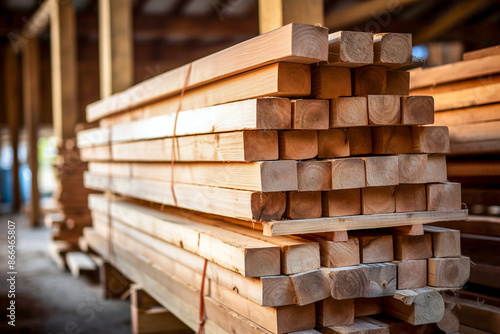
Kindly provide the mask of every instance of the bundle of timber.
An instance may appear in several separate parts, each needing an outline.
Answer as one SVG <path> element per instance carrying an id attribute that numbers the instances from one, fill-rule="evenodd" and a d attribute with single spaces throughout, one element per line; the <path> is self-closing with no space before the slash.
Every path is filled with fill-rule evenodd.
<path id="1" fill-rule="evenodd" d="M 357 32 L 337 32 L 329 35 L 324 27 L 290 24 L 146 81 L 120 93 L 87 106 L 87 120 L 100 122 L 99 127 L 77 133 L 82 160 L 90 162 L 84 179 L 86 187 L 107 193 L 88 197 L 94 227 L 84 230 L 86 243 L 193 329 L 198 329 L 198 311 L 204 304 L 206 333 L 242 332 L 285 333 L 317 329 L 325 333 L 396 332 L 404 329 L 433 331 L 447 314 L 439 289 L 459 289 L 469 277 L 470 258 L 462 257 L 456 231 L 424 229 L 421 224 L 465 218 L 468 212 L 461 207 L 460 183 L 447 182 L 445 154 L 449 151 L 448 128 L 433 125 L 434 113 L 432 96 L 409 96 L 409 73 L 395 69 L 411 62 L 411 36 L 406 34 L 376 34 Z"/>

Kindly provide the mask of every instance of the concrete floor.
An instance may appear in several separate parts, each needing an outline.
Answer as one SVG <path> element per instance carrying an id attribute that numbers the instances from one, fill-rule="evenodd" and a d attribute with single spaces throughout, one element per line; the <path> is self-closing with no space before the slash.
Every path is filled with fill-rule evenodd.
<path id="1" fill-rule="evenodd" d="M 0 284 L 0 333 L 27 333 L 74 334 L 99 333 L 114 334 L 131 333 L 130 318 L 130 301 L 110 300 L 102 300 L 101 295 L 101 289 L 84 278 L 74 279 L 69 272 L 61 272 L 49 257 L 47 249 L 50 238 L 50 230 L 45 227 L 31 228 L 25 215 L 0 215 Z M 16 261 L 17 269 L 16 296 L 16 327 L 8 326 L 7 309 L 9 301 L 7 294 L 7 220 L 15 221 L 17 228 L 17 244 Z"/>

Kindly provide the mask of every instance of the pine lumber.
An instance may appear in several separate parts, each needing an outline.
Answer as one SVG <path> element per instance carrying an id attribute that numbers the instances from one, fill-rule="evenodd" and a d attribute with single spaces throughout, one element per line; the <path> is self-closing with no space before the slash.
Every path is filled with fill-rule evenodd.
<path id="1" fill-rule="evenodd" d="M 72 275 L 76 278 L 80 277 L 82 275 L 91 275 L 95 276 L 97 272 L 97 266 L 87 254 L 80 252 L 67 252 L 65 256 L 66 261 L 66 265 L 67 265 Z"/>
<path id="2" fill-rule="evenodd" d="M 339 190 L 335 190 L 326 192 L 322 192 L 322 212 L 324 217 L 333 217 L 344 216 L 357 215 L 361 214 L 361 193 L 360 189 L 343 189 Z"/>
<path id="3" fill-rule="evenodd" d="M 500 115 L 498 111 L 500 107 L 500 104 L 487 105 L 446 111 L 435 114 L 434 125 L 443 126 L 447 126 L 451 129 L 459 125 L 470 125 L 480 123 L 485 123 L 500 120 Z"/>
<path id="4" fill-rule="evenodd" d="M 278 246 L 263 241 L 248 237 L 216 227 L 212 227 L 201 223 L 197 223 L 186 215 L 182 216 L 174 215 L 179 210 L 173 210 L 169 213 L 147 208 L 130 203 L 114 201 L 110 203 L 106 203 L 102 196 L 92 196 L 89 200 L 89 206 L 93 209 L 105 214 L 111 209 L 112 218 L 118 220 L 147 234 L 154 235 L 164 241 L 176 245 L 182 244 L 183 248 L 210 260 L 226 268 L 237 272 L 246 277 L 257 277 L 269 275 L 280 275 L 280 250 Z"/>
<path id="5" fill-rule="evenodd" d="M 220 134 L 209 134 L 175 138 L 175 155 L 172 154 L 172 138 L 160 139 L 113 144 L 109 146 L 101 146 L 84 148 L 80 149 L 82 161 L 108 160 L 121 161 L 170 161 L 174 157 L 176 161 L 233 161 L 237 162 L 252 161 L 277 160 L 279 156 L 278 141 L 278 134 L 274 131 L 245 131 L 241 132 L 231 132 Z"/>
<path id="6" fill-rule="evenodd" d="M 192 67 L 187 88 L 192 88 L 215 81 L 277 61 L 298 62 L 306 64 L 324 61 L 328 59 L 327 29 L 313 26 L 292 23 L 267 34 L 259 36 L 193 62 L 191 66 L 188 64 L 150 79 L 111 97 L 90 105 L 87 112 L 87 121 L 91 122 L 108 115 L 178 93 L 184 86 L 189 66 Z M 224 70 L 212 64 L 224 64 Z M 255 52 L 255 50 L 265 50 L 265 52 Z M 166 81 L 170 85 L 164 85 Z"/>
<path id="7" fill-rule="evenodd" d="M 433 155 L 427 155 L 427 178 L 426 183 L 432 183 L 447 182 L 447 164 L 445 155 Z"/>
<path id="8" fill-rule="evenodd" d="M 374 43 L 374 64 L 388 66 L 386 67 L 397 66 L 395 67 L 412 64 L 412 38 L 411 34 L 395 33 L 379 33 L 373 35 Z"/>
<path id="9" fill-rule="evenodd" d="M 409 184 L 407 185 L 399 185 L 395 187 L 395 196 L 396 212 L 411 212 L 426 211 L 427 207 L 427 202 L 426 189 L 425 185 L 421 184 L 422 185 L 417 184 L 415 185 Z"/>
<path id="10" fill-rule="evenodd" d="M 379 214 L 334 217 L 324 217 L 316 219 L 291 220 L 262 222 L 263 234 L 268 236 L 325 232 L 378 228 L 386 228 L 400 226 L 405 226 L 409 224 L 427 224 L 431 223 L 464 220 L 467 216 L 468 210 L 463 209 L 451 211 L 436 211 L 405 213 Z"/>
<path id="11" fill-rule="evenodd" d="M 389 228 L 389 231 L 394 234 L 411 235 L 422 235 L 424 234 L 423 225 L 421 224 L 412 224 L 414 225 L 409 225 Z"/>
<path id="12" fill-rule="evenodd" d="M 372 140 L 371 129 L 368 127 L 356 127 L 352 128 L 348 128 L 347 131 L 349 143 L 349 147 L 350 155 L 353 156 L 364 155 L 372 153 Z"/>
<path id="13" fill-rule="evenodd" d="M 357 67 L 373 63 L 373 34 L 369 32 L 339 31 L 328 35 L 328 66 L 349 67 Z"/>
<path id="14" fill-rule="evenodd" d="M 361 126 L 368 126 L 368 106 L 367 97 L 363 96 L 350 96 L 348 97 L 341 97 L 335 98 L 330 101 L 329 128 L 339 128 Z"/>
<path id="15" fill-rule="evenodd" d="M 449 161 L 447 165 L 447 171 L 450 177 L 480 177 L 485 176 L 494 177 L 500 175 L 500 162 L 484 159 L 486 160 L 462 161 Z"/>
<path id="16" fill-rule="evenodd" d="M 468 300 L 449 296 L 446 296 L 446 300 L 453 302 L 459 305 L 458 312 L 458 316 L 460 320 L 460 325 L 469 326 L 490 333 L 500 333 L 500 308 L 495 306 L 485 304 L 479 301 Z"/>
<path id="17" fill-rule="evenodd" d="M 392 125 L 401 124 L 401 97 L 398 95 L 368 95 L 367 98 L 368 121 L 370 125 Z"/>
<path id="18" fill-rule="evenodd" d="M 386 72 L 386 89 L 385 94 L 390 95 L 410 95 L 410 74 L 408 71 L 388 70 Z"/>
<path id="19" fill-rule="evenodd" d="M 427 259 L 422 259 L 420 260 L 409 260 L 397 261 L 393 262 L 397 265 L 397 278 L 398 276 L 397 289 L 399 290 L 406 289 L 410 289 L 421 288 L 427 285 Z"/>
<path id="20" fill-rule="evenodd" d="M 361 263 L 367 263 L 388 262 L 393 261 L 394 257 L 393 248 L 393 238 L 391 234 L 375 231 L 365 231 L 363 232 L 355 232 L 351 234 L 359 239 L 360 255 L 360 259 Z"/>
<path id="21" fill-rule="evenodd" d="M 342 300 L 356 298 L 367 297 L 370 292 L 370 281 L 364 269 L 359 265 L 357 266 L 353 266 L 337 268 L 323 268 L 321 269 L 323 273 L 328 279 L 330 284 L 331 296 L 337 300 Z M 345 284 L 345 282 L 349 282 L 349 284 Z"/>
<path id="22" fill-rule="evenodd" d="M 436 323 L 436 327 L 446 333 L 460 332 L 459 315 L 458 317 L 459 308 L 458 304 L 451 301 L 445 299 L 445 312 L 442 320 Z"/>
<path id="23" fill-rule="evenodd" d="M 450 210 L 459 210 L 461 206 L 461 185 L 457 183 L 449 182 L 445 183 L 427 184 L 427 210 L 431 211 Z"/>
<path id="24" fill-rule="evenodd" d="M 500 121 L 495 121 L 491 122 L 486 122 L 484 123 L 459 125 L 451 127 L 450 140 L 455 146 L 461 144 L 465 146 L 468 144 L 475 144 L 472 142 L 479 142 L 483 141 L 486 143 L 482 145 L 487 145 L 489 141 L 498 141 L 499 137 L 497 129 L 500 125 Z M 498 145 L 491 145 L 490 149 L 494 149 L 498 150 Z"/>
<path id="25" fill-rule="evenodd" d="M 305 3 L 301 1 L 289 0 L 271 0 L 267 1 L 258 1 L 259 13 L 258 19 L 259 25 L 259 33 L 263 34 L 281 27 L 289 23 L 294 22 L 307 24 L 324 25 L 324 19 L 323 2 L 319 0 L 315 0 Z M 225 19 L 226 13 L 229 12 L 227 7 L 223 4 L 217 4 L 216 12 L 220 15 L 220 19 Z"/>
<path id="26" fill-rule="evenodd" d="M 382 66 L 365 66 L 352 69 L 352 95 L 355 96 L 372 95 L 377 95 L 384 94 L 386 90 L 386 68 Z"/>
<path id="27" fill-rule="evenodd" d="M 329 241 L 335 241 L 333 242 L 344 241 L 348 241 L 349 237 L 347 231 L 335 231 L 333 232 L 328 232 L 318 233 L 314 234 L 314 235 L 325 239 Z"/>
<path id="28" fill-rule="evenodd" d="M 312 69 L 311 74 L 311 97 L 318 99 L 331 99 L 343 96 L 351 96 L 351 72 L 349 68 L 335 67 L 324 67 L 323 66 Z"/>
<path id="29" fill-rule="evenodd" d="M 456 91 L 452 91 L 438 94 L 434 94 L 435 111 L 439 111 L 463 108 L 499 102 L 500 83 L 498 83 L 488 85 L 469 88 Z"/>
<path id="30" fill-rule="evenodd" d="M 361 158 L 365 161 L 366 177 L 366 186 L 369 187 L 386 186 L 399 185 L 399 175 L 398 156 L 371 156 Z"/>
<path id="31" fill-rule="evenodd" d="M 349 132 L 344 129 L 331 129 L 327 130 L 317 130 L 318 146 L 318 159 L 327 159 L 341 157 L 346 157 L 352 154 L 351 147 Z"/>
<path id="32" fill-rule="evenodd" d="M 437 322 L 441 320 L 444 314 L 444 301 L 440 294 L 436 291 L 429 288 L 420 288 L 411 290 L 418 294 L 411 305 L 407 305 L 403 302 L 392 297 L 388 297 L 384 298 L 384 313 L 392 316 L 414 325 L 428 324 Z"/>
<path id="33" fill-rule="evenodd" d="M 369 289 L 368 294 L 364 297 L 373 298 L 378 297 L 391 296 L 396 293 L 397 283 L 397 265 L 390 263 L 375 263 L 373 264 L 360 264 L 359 267 L 363 269 L 369 281 Z"/>
<path id="34" fill-rule="evenodd" d="M 291 129 L 291 100 L 284 98 L 275 98 L 262 98 L 246 100 L 203 108 L 181 111 L 178 115 L 176 129 L 176 136 L 181 136 L 244 130 Z M 77 143 L 80 148 L 94 146 L 105 145 L 109 143 L 161 138 L 172 137 L 176 113 L 152 117 L 148 111 L 149 106 L 141 109 L 143 114 L 135 113 L 135 117 L 127 122 L 108 127 L 100 127 L 83 130 L 77 133 Z"/>
<path id="35" fill-rule="evenodd" d="M 302 99 L 292 100 L 292 105 L 291 128 L 299 130 L 312 130 L 329 129 L 329 102 L 326 100 Z"/>
<path id="36" fill-rule="evenodd" d="M 318 243 L 320 247 L 321 261 L 321 267 L 333 268 L 360 265 L 360 250 L 358 238 L 349 236 L 347 241 L 331 241 L 315 235 L 308 234 L 302 236 L 307 239 L 312 240 Z"/>
<path id="37" fill-rule="evenodd" d="M 489 56 L 500 55 L 500 45 L 489 47 L 471 51 L 463 53 L 463 60 L 466 61 L 477 59 L 484 58 Z"/>
<path id="38" fill-rule="evenodd" d="M 460 230 L 444 228 L 435 226 L 430 226 L 426 225 L 424 228 L 425 233 L 432 235 L 432 241 L 433 257 L 437 258 L 450 257 L 456 257 L 460 256 L 461 252 L 460 234 Z"/>
<path id="39" fill-rule="evenodd" d="M 459 155 L 482 154 L 489 154 L 498 153 L 500 145 L 500 140 L 486 140 L 484 141 L 480 141 L 460 143 L 454 142 L 450 143 L 450 152 L 455 155 Z"/>
<path id="40" fill-rule="evenodd" d="M 332 186 L 332 175 L 331 162 L 326 160 L 310 160 L 308 161 L 299 161 L 297 164 L 297 178 L 298 184 L 297 191 L 323 191 L 330 190 Z"/>
<path id="41" fill-rule="evenodd" d="M 413 149 L 414 153 L 449 153 L 450 149 L 449 132 L 447 126 L 427 126 L 423 127 L 412 127 L 413 145 Z"/>
<path id="42" fill-rule="evenodd" d="M 284 214 L 287 218 L 292 219 L 318 218 L 322 216 L 322 205 L 321 192 L 306 192 L 286 192 L 286 209 Z"/>
<path id="43" fill-rule="evenodd" d="M 337 300 L 331 297 L 330 297 L 316 303 L 316 323 L 321 326 L 325 327 L 334 326 L 339 326 L 350 325 L 354 323 L 355 319 L 355 304 L 354 299 Z"/>
<path id="44" fill-rule="evenodd" d="M 394 187 L 386 186 L 388 187 L 373 187 L 365 188 L 361 189 L 361 211 L 363 215 L 371 215 L 376 214 L 391 213 L 395 212 L 395 202 Z"/>
<path id="45" fill-rule="evenodd" d="M 430 234 L 426 234 L 415 236 L 403 235 L 399 234 L 394 236 L 394 253 L 395 259 L 400 260 L 414 260 L 430 258 L 432 255 L 432 239 Z"/>
<path id="46" fill-rule="evenodd" d="M 455 258 L 428 258 L 428 285 L 436 287 L 460 287 L 464 285 L 469 278 L 470 272 L 470 261 L 469 257 L 462 256 Z"/>
<path id="47" fill-rule="evenodd" d="M 378 298 L 358 298 L 354 299 L 354 306 L 355 310 L 354 317 L 362 317 L 374 315 L 384 312 L 383 311 L 382 303 L 384 298 L 380 297 Z"/>
<path id="48" fill-rule="evenodd" d="M 95 190 L 109 190 L 122 195 L 172 206 L 176 204 L 181 208 L 243 219 L 253 219 L 257 220 L 280 219 L 284 212 L 286 203 L 285 194 L 277 192 L 271 193 L 264 193 L 213 187 L 183 184 L 175 184 L 174 193 L 169 182 L 135 179 L 120 177 L 107 177 L 85 173 L 85 186 Z M 321 203 L 319 198 L 320 208 Z"/>
<path id="49" fill-rule="evenodd" d="M 300 306 L 307 305 L 319 301 L 323 300 L 330 296 L 330 289 L 328 281 L 319 269 L 312 271 L 295 274 L 289 276 L 295 291 L 296 300 L 296 304 Z"/>
<path id="50" fill-rule="evenodd" d="M 300 131 L 283 131 L 278 133 L 279 145 L 279 159 L 283 160 L 290 159 L 297 160 L 312 159 L 318 155 L 318 139 L 317 132 L 312 130 L 306 130 Z M 259 150 L 264 150 L 261 146 Z"/>
<path id="51" fill-rule="evenodd" d="M 498 55 L 471 60 L 458 62 L 425 69 L 419 68 L 410 71 L 410 89 L 426 87 L 478 77 L 482 77 L 498 73 L 500 72 L 500 56 Z"/>
<path id="52" fill-rule="evenodd" d="M 350 325 L 325 327 L 319 328 L 321 333 L 328 334 L 362 334 L 366 333 L 381 334 L 385 334 L 389 333 L 388 325 L 377 320 L 363 317 L 353 319 L 354 323 Z"/>
<path id="53" fill-rule="evenodd" d="M 413 148 L 412 143 L 412 129 L 409 127 L 404 127 L 400 126 L 398 127 L 383 126 L 372 128 L 372 136 L 373 154 L 403 154 L 412 153 Z"/>
<path id="54" fill-rule="evenodd" d="M 331 174 L 332 184 L 331 189 L 334 190 L 348 189 L 361 188 L 366 186 L 367 173 L 368 173 L 365 166 L 367 161 L 362 158 L 343 158 L 339 159 L 329 160 L 331 168 Z"/>
<path id="55" fill-rule="evenodd" d="M 410 96 L 401 96 L 401 124 L 410 125 L 419 125 L 434 124 L 434 98 L 431 96 L 421 96 L 414 95 Z"/>

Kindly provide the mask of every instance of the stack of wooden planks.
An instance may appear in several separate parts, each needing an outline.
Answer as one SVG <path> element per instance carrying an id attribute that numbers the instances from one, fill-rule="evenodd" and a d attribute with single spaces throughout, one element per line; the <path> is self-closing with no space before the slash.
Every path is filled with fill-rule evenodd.
<path id="1" fill-rule="evenodd" d="M 457 231 L 425 227 L 421 224 L 466 218 L 467 211 L 461 208 L 460 184 L 447 182 L 445 154 L 449 151 L 448 128 L 433 125 L 434 113 L 432 96 L 409 96 L 409 73 L 394 69 L 411 63 L 411 35 L 402 34 L 376 34 L 357 32 L 328 33 L 323 27 L 290 24 L 156 77 L 88 106 L 87 121 L 99 121 L 99 127 L 77 133 L 82 160 L 89 162 L 84 185 L 107 193 L 88 197 L 94 227 L 83 230 L 87 244 L 194 330 L 199 325 L 200 294 L 204 292 L 205 333 L 283 333 L 318 330 L 325 333 L 397 332 L 405 328 L 420 330 L 438 328 L 446 313 L 440 290 L 460 288 L 469 276 L 470 259 L 461 255 Z"/>
<path id="2" fill-rule="evenodd" d="M 421 68 L 410 71 L 411 83 L 411 95 L 418 95 L 425 94 L 434 96 L 435 106 L 435 124 L 448 127 L 450 135 L 450 156 L 448 160 L 448 173 L 449 179 L 464 184 L 463 200 L 470 207 L 474 205 L 500 205 L 500 161 L 497 156 L 500 151 L 500 52 L 498 46 L 464 53 L 462 61 L 455 63 L 423 69 Z M 484 215 L 484 208 L 476 212 Z"/>

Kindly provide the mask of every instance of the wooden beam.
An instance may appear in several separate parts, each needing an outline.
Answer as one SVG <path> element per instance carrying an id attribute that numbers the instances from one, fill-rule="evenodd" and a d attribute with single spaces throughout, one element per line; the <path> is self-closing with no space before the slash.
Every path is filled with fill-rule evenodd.
<path id="1" fill-rule="evenodd" d="M 329 49 L 328 66 L 335 66 L 356 67 L 366 65 L 373 63 L 373 56 L 374 52 L 373 43 L 373 33 L 368 32 L 348 31 L 340 31 L 329 34 L 328 38 L 329 44 Z"/>
<path id="2" fill-rule="evenodd" d="M 12 166 L 12 193 L 13 197 L 12 206 L 14 212 L 18 212 L 22 204 L 20 184 L 19 163 L 18 151 L 20 124 L 21 102 L 22 97 L 20 77 L 21 73 L 19 67 L 19 60 L 13 48 L 7 47 L 5 54 L 4 73 L 6 109 L 10 136 L 10 141 L 12 148 L 12 157 L 13 161 Z"/>
<path id="3" fill-rule="evenodd" d="M 383 304 L 385 313 L 414 325 L 434 323 L 440 321 L 444 314 L 444 304 L 443 299 L 437 291 L 429 288 L 421 288 L 419 289 L 409 290 L 417 293 L 417 295 L 413 302 L 408 305 L 404 302 L 393 297 L 386 297 Z"/>
<path id="4" fill-rule="evenodd" d="M 496 45 L 488 48 L 485 48 L 477 50 L 466 52 L 463 55 L 463 60 L 466 61 L 471 60 L 478 59 L 494 55 L 500 55 L 500 45 Z"/>
<path id="5" fill-rule="evenodd" d="M 58 146 L 61 145 L 63 140 L 75 137 L 75 127 L 78 121 L 78 102 L 77 79 L 78 72 L 77 67 L 76 34 L 76 16 L 75 12 L 74 1 L 70 1 L 55 1 L 52 8 L 50 25 L 51 45 L 51 60 L 52 74 L 51 78 L 52 88 L 52 106 L 54 134 L 57 140 Z"/>
<path id="6" fill-rule="evenodd" d="M 100 88 L 100 97 L 105 98 L 113 94 L 124 90 L 132 85 L 134 80 L 133 75 L 133 40 L 132 17 L 132 0 L 99 0 L 99 44 Z"/>
<path id="7" fill-rule="evenodd" d="M 25 129 L 27 134 L 28 150 L 28 159 L 31 172 L 31 189 L 30 216 L 32 225 L 37 226 L 40 224 L 40 210 L 38 182 L 38 131 L 39 117 L 41 110 L 40 73 L 40 60 L 38 40 L 33 38 L 28 40 L 23 50 L 22 60 L 23 62 L 23 89 L 24 115 Z"/>
<path id="8" fill-rule="evenodd" d="M 316 25 L 318 24 L 322 26 L 324 17 L 323 10 L 323 0 L 311 0 L 307 1 L 295 0 L 259 0 L 259 25 L 260 35 L 290 23 L 298 23 Z"/>

